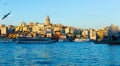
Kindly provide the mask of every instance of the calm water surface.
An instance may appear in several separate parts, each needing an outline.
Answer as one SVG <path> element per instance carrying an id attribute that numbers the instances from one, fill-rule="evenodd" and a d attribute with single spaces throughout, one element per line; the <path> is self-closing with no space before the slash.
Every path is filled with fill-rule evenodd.
<path id="1" fill-rule="evenodd" d="M 67 43 L 62 43 L 44 44 L 0 44 L 0 66 L 120 66 L 120 47 L 119 45 L 115 45 L 99 44 L 95 44 L 91 42 L 82 43 L 70 42 L 65 42 Z"/>

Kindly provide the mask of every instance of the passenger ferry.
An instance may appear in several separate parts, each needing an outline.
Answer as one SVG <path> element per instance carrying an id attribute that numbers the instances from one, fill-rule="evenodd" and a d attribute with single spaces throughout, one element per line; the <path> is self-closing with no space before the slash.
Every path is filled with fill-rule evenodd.
<path id="1" fill-rule="evenodd" d="M 18 37 L 17 39 L 13 40 L 16 44 L 47 44 L 57 42 L 55 40 L 51 40 L 51 38 L 38 38 L 26 37 Z"/>

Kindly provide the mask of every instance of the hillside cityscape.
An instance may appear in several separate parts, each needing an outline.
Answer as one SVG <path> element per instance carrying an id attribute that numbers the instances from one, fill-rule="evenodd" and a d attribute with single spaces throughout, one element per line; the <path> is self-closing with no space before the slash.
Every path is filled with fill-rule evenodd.
<path id="1" fill-rule="evenodd" d="M 0 0 L 0 60 L 0 66 L 120 66 L 120 0 Z"/>
<path id="2" fill-rule="evenodd" d="M 76 41 L 80 39 L 87 40 L 101 41 L 105 40 L 106 41 L 116 41 L 120 40 L 120 31 L 119 27 L 112 24 L 110 25 L 112 26 L 107 26 L 101 29 L 96 30 L 92 28 L 88 29 L 82 29 L 74 27 L 67 26 L 60 24 L 52 24 L 50 21 L 50 19 L 48 15 L 45 20 L 45 23 L 35 23 L 31 22 L 28 24 L 27 24 L 23 21 L 20 25 L 16 26 L 10 25 L 8 26 L 4 25 L 0 25 L 0 36 L 2 39 L 0 40 L 7 39 L 15 39 L 19 37 L 30 38 L 49 38 L 53 40 L 59 41 L 63 40 L 61 41 Z"/>

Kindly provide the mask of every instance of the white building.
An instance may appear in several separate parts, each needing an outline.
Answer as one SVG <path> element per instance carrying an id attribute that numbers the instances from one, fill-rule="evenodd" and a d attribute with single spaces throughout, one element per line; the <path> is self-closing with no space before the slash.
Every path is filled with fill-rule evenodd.
<path id="1" fill-rule="evenodd" d="M 96 31 L 94 29 L 90 29 L 89 32 L 89 39 L 96 40 Z"/>

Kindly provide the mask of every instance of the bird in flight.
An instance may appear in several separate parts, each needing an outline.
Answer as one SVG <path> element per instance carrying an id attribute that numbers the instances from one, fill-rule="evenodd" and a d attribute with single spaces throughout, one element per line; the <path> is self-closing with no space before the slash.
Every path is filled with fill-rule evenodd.
<path id="1" fill-rule="evenodd" d="M 7 16 L 11 14 L 11 12 L 7 13 L 7 14 L 3 16 L 2 20 L 4 20 Z"/>

